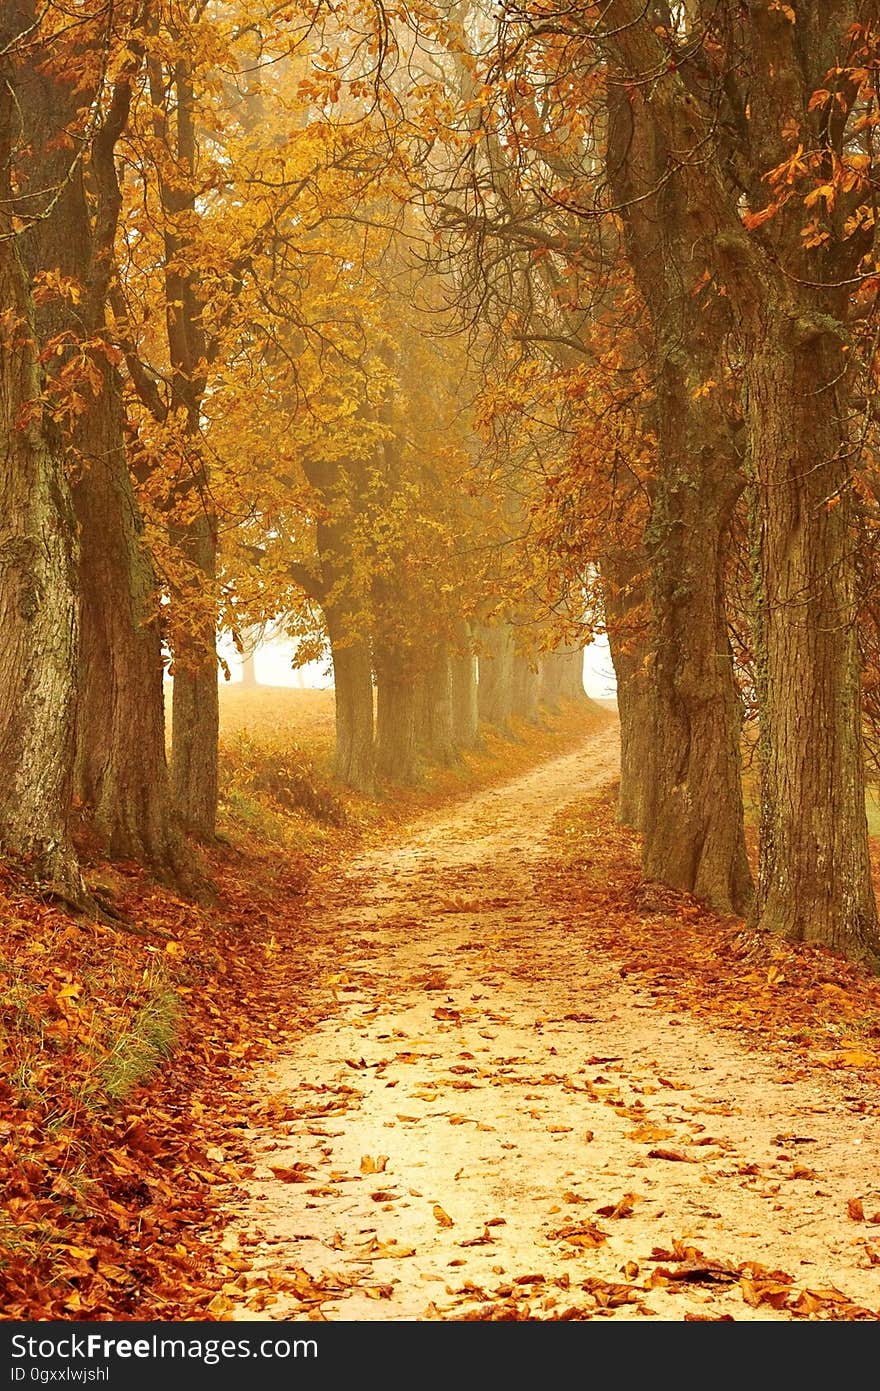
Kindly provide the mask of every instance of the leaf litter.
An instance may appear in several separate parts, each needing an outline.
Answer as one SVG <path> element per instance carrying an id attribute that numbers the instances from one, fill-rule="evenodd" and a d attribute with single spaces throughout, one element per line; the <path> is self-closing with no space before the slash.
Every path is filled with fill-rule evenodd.
<path id="1" fill-rule="evenodd" d="M 223 911 L 186 904 L 126 867 L 116 877 L 117 902 L 148 925 L 148 939 L 126 941 L 39 904 L 9 875 L 0 883 L 9 949 L 4 983 L 6 1090 L 0 1092 L 4 1192 L 0 1211 L 0 1293 L 6 1318 L 581 1319 L 876 1319 L 880 1300 L 880 1194 L 869 1163 L 880 1139 L 876 1085 L 880 1056 L 880 984 L 828 953 L 762 939 L 641 878 L 635 837 L 616 825 L 607 786 L 615 774 L 615 736 L 609 730 L 573 753 L 425 819 L 395 842 L 348 861 L 343 881 L 316 869 L 309 880 L 268 863 L 247 878 L 231 856 L 214 865 Z M 114 1041 L 166 990 L 186 1003 L 171 1059 L 109 1108 L 93 1098 Z M 133 989 L 124 1009 L 103 975 L 111 942 L 114 971 L 127 955 Z M 28 1017 L 44 1031 L 41 1052 L 21 1053 Z M 600 792 L 571 806 L 571 787 Z"/>

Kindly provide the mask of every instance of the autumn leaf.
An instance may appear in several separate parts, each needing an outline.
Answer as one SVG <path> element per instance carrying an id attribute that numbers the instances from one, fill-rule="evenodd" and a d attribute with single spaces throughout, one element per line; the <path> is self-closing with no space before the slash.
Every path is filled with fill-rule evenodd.
<path id="1" fill-rule="evenodd" d="M 361 1159 L 360 1164 L 360 1172 L 363 1174 L 375 1174 L 384 1172 L 389 1158 L 387 1155 L 379 1155 L 374 1158 L 368 1155 L 364 1155 Z"/>

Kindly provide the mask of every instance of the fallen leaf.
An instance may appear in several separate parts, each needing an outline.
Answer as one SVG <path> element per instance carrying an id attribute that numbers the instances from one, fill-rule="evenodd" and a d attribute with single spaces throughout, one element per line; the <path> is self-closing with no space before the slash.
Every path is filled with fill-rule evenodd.
<path id="1" fill-rule="evenodd" d="M 364 1174 L 375 1174 L 384 1172 L 388 1161 L 388 1155 L 380 1155 L 375 1158 L 366 1155 L 361 1158 L 360 1165 L 360 1172 Z"/>

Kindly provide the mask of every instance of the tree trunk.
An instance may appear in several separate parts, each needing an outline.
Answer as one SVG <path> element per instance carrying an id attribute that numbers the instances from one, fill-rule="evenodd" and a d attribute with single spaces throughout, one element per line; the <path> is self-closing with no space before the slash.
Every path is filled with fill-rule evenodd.
<path id="1" fill-rule="evenodd" d="M 536 663 L 533 668 L 530 658 L 521 653 L 515 651 L 513 660 L 512 683 L 512 713 L 522 719 L 532 722 L 538 718 L 540 698 L 540 674 Z"/>
<path id="2" fill-rule="evenodd" d="M 721 911 L 744 912 L 751 900 L 751 881 L 745 849 L 740 757 L 740 710 L 729 643 L 724 592 L 724 559 L 732 511 L 742 483 L 733 441 L 732 409 L 720 385 L 722 344 L 729 325 L 725 301 L 707 289 L 692 256 L 693 232 L 684 180 L 654 119 L 650 93 L 623 84 L 609 89 L 608 179 L 624 209 L 625 236 L 636 282 L 644 300 L 659 367 L 654 411 L 657 457 L 645 543 L 650 631 L 648 681 L 651 698 L 650 751 L 642 810 L 644 868 L 647 875 L 708 900 Z"/>
<path id="3" fill-rule="evenodd" d="M 648 539 L 649 582 L 653 627 L 647 680 L 650 693 L 650 754 L 643 806 L 643 861 L 646 875 L 705 899 L 724 912 L 742 912 L 750 905 L 752 888 L 744 841 L 740 748 L 741 706 L 736 689 L 726 616 L 724 581 L 725 541 L 738 488 L 725 452 L 718 447 L 718 420 L 694 408 L 691 383 L 668 358 L 659 387 L 658 416 L 662 464 L 655 482 Z"/>
<path id="4" fill-rule="evenodd" d="M 603 597 L 611 658 L 615 670 L 621 746 L 618 817 L 622 824 L 641 830 L 644 823 L 646 792 L 650 762 L 650 724 L 651 714 L 650 691 L 647 677 L 648 651 L 644 606 L 645 564 L 643 555 L 633 561 L 631 552 L 613 552 L 606 556 L 602 564 Z"/>
<path id="5" fill-rule="evenodd" d="M 398 660 L 390 654 L 384 654 L 377 662 L 377 739 L 376 754 L 377 770 L 381 777 L 400 784 L 412 784 L 417 781 L 419 769 L 418 752 L 418 685 L 411 672 L 406 669 L 405 659 Z"/>
<path id="6" fill-rule="evenodd" d="M 369 642 L 346 633 L 343 625 L 338 626 L 328 622 L 333 665 L 336 720 L 336 742 L 334 762 L 334 777 L 358 792 L 371 793 L 374 789 L 373 696 L 372 662 Z"/>
<path id="7" fill-rule="evenodd" d="M 76 597 L 76 526 L 60 452 L 46 428 L 38 402 L 41 392 L 31 304 L 12 220 L 10 163 L 13 130 L 18 126 L 12 71 L 0 58 L 0 463 L 0 767 L 0 846 L 4 853 L 23 858 L 38 877 L 55 883 L 70 898 L 81 899 L 84 890 L 69 839 L 67 825 L 72 787 L 75 687 L 78 629 Z"/>
<path id="8" fill-rule="evenodd" d="M 465 630 L 462 634 L 464 648 L 451 656 L 452 714 L 453 734 L 456 745 L 463 749 L 474 748 L 478 741 L 478 721 L 479 717 L 477 671 L 477 660 L 469 645 L 470 639 L 469 631 Z"/>
<path id="9" fill-rule="evenodd" d="M 481 649 L 479 659 L 479 715 L 481 720 L 501 726 L 506 725 L 512 712 L 514 642 L 513 631 L 510 625 L 502 620 L 480 630 Z"/>
<path id="10" fill-rule="evenodd" d="M 539 670 L 540 688 L 540 702 L 551 710 L 559 711 L 561 698 L 560 692 L 561 672 L 559 664 L 555 661 L 553 652 L 547 652 L 541 655 Z"/>
<path id="11" fill-rule="evenodd" d="M 588 700 L 583 682 L 584 655 L 582 646 L 561 648 L 554 654 L 559 664 L 560 671 L 558 684 L 559 694 L 564 699 L 587 704 Z"/>
<path id="12" fill-rule="evenodd" d="M 852 499 L 849 483 L 852 445 L 844 436 L 846 359 L 839 337 L 808 326 L 765 296 L 746 363 L 750 457 L 756 495 L 758 562 L 758 660 L 761 702 L 761 837 L 759 878 L 754 917 L 757 925 L 797 940 L 819 942 L 852 956 L 880 955 L 876 908 L 869 865 L 860 708 L 860 662 L 857 634 Z"/>
<path id="13" fill-rule="evenodd" d="M 177 632 L 173 637 L 172 747 L 171 772 L 175 805 L 182 824 L 191 835 L 208 841 L 215 835 L 218 792 L 219 694 L 213 604 L 209 601 L 208 610 L 197 617 L 191 630 Z M 212 597 L 216 570 L 216 544 L 212 518 L 201 512 L 190 524 L 179 541 L 180 553 L 192 572 L 187 581 L 192 587 L 194 577 L 204 577 L 208 591 Z M 188 596 L 190 614 L 199 607 L 191 592 Z"/>
<path id="14" fill-rule="evenodd" d="M 421 678 L 425 717 L 423 736 L 423 746 L 428 760 L 447 767 L 454 762 L 456 753 L 453 712 L 452 666 L 448 650 L 442 645 L 440 650 L 427 666 Z"/>
<path id="15" fill-rule="evenodd" d="M 256 691 L 257 687 L 260 683 L 257 679 L 257 667 L 254 661 L 253 647 L 248 649 L 242 657 L 242 689 L 248 691 Z"/>
<path id="16" fill-rule="evenodd" d="M 124 452 L 119 385 L 112 368 L 102 367 L 103 387 L 77 424 L 75 444 L 84 470 L 73 491 L 80 531 L 81 635 L 80 686 L 77 714 L 76 785 L 80 797 L 91 808 L 96 829 L 111 856 L 144 862 L 172 881 L 183 862 L 183 846 L 172 816 L 166 753 L 161 639 L 158 624 L 158 596 Z"/>
<path id="17" fill-rule="evenodd" d="M 122 200 L 113 154 L 129 114 L 130 86 L 120 75 L 104 114 L 74 167 L 62 134 L 74 121 L 85 92 L 66 75 L 44 68 L 33 53 L 20 70 L 19 108 L 25 124 L 28 147 L 21 166 L 23 208 L 33 218 L 21 242 L 32 278 L 49 271 L 80 284 L 77 302 L 63 295 L 46 296 L 35 318 L 40 341 L 65 342 L 64 351 L 50 354 L 52 375 L 71 365 L 78 343 L 87 342 L 89 377 L 78 387 L 81 403 L 62 441 L 75 481 L 73 497 L 79 529 L 80 651 L 76 727 L 75 790 L 90 814 L 104 849 L 115 857 L 139 860 L 171 879 L 183 853 L 171 813 L 165 750 L 161 642 L 157 621 L 158 598 L 126 457 L 121 383 L 105 352 L 89 341 L 106 338 L 106 296 L 113 268 L 114 237 Z"/>

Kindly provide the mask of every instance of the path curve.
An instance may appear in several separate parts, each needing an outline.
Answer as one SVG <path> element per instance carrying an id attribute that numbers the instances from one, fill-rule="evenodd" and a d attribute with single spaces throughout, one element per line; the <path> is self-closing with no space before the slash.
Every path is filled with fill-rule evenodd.
<path id="1" fill-rule="evenodd" d="M 381 1319 L 527 1317 L 791 1318 L 792 1290 L 840 1292 L 873 1310 L 880 1307 L 880 1251 L 847 1221 L 847 1198 L 857 1193 L 880 1209 L 880 1177 L 869 1172 L 880 1140 L 876 1108 L 836 1079 L 791 1081 L 782 1056 L 751 1053 L 683 1013 L 670 1014 L 592 947 L 582 923 L 539 893 L 550 825 L 567 804 L 617 775 L 617 728 L 595 734 L 580 749 L 417 824 L 397 845 L 352 860 L 329 897 L 311 910 L 322 922 L 323 980 L 331 1005 L 322 1023 L 254 1085 L 269 1096 L 267 1125 L 249 1132 L 254 1165 L 225 1249 L 245 1254 L 252 1273 L 236 1309 L 239 1317 Z M 813 1312 L 807 1292 L 797 1311 Z"/>

